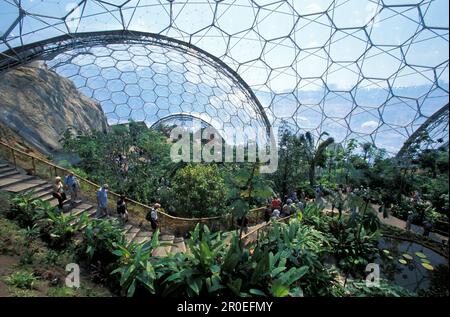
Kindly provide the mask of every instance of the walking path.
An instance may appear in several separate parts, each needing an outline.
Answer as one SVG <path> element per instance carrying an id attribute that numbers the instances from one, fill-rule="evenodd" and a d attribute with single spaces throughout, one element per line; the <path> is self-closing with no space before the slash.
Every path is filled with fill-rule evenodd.
<path id="1" fill-rule="evenodd" d="M 59 205 L 57 199 L 52 196 L 52 184 L 46 180 L 42 180 L 34 176 L 27 175 L 22 171 L 20 171 L 5 161 L 0 160 L 0 190 L 16 194 L 34 191 L 32 197 L 37 199 L 41 199 L 49 202 L 52 207 Z M 160 242 L 166 246 L 160 246 L 153 251 L 153 256 L 164 256 L 170 253 L 189 252 L 188 246 L 186 244 L 183 237 L 177 237 L 169 233 L 162 233 L 159 237 Z M 123 226 L 123 232 L 128 243 L 142 243 L 151 239 L 153 232 L 132 223 L 129 223 Z M 64 213 L 80 216 L 85 213 L 90 217 L 95 217 L 96 210 L 96 206 L 87 201 L 75 201 L 73 206 L 70 206 L 70 200 L 64 201 Z M 254 230 L 258 225 L 248 227 L 248 231 Z M 115 216 L 107 216 L 110 218 L 118 218 Z"/>
<path id="2" fill-rule="evenodd" d="M 32 197 L 41 199 L 49 202 L 52 207 L 58 206 L 57 199 L 52 196 L 52 185 L 51 183 L 33 176 L 28 175 L 12 166 L 6 162 L 0 160 L 0 190 L 15 193 L 23 193 L 33 191 Z M 164 256 L 170 253 L 174 254 L 180 252 L 189 252 L 188 248 L 183 237 L 176 237 L 169 233 L 162 233 L 159 238 L 160 242 L 166 244 L 166 246 L 161 246 L 155 249 L 153 253 L 154 256 Z M 140 226 L 129 223 L 123 226 L 123 232 L 128 243 L 140 243 L 151 240 L 152 232 Z M 70 200 L 64 201 L 64 213 L 80 216 L 84 213 L 87 213 L 89 217 L 95 217 L 96 210 L 96 206 L 88 202 L 76 201 L 72 207 L 70 205 Z M 406 222 L 391 215 L 387 218 L 383 218 L 382 214 L 377 212 L 379 218 L 381 223 L 405 230 Z M 429 238 L 434 241 L 440 243 L 444 242 L 448 244 L 448 238 L 437 233 L 431 232 Z M 423 234 L 423 227 L 412 225 L 412 231 L 417 234 Z M 252 232 L 265 223 L 261 223 L 247 228 L 246 232 Z M 325 201 L 325 207 L 324 212 L 331 213 L 331 204 Z M 375 210 L 379 210 L 377 205 L 373 205 Z M 108 216 L 111 218 L 117 218 L 113 216 Z M 333 212 L 337 213 L 337 209 Z"/>
<path id="3" fill-rule="evenodd" d="M 405 230 L 406 226 L 406 222 L 392 215 L 390 215 L 386 218 L 383 217 L 383 214 L 378 212 L 379 205 L 373 204 L 372 206 L 376 212 L 379 219 L 381 223 L 390 226 L 400 229 Z M 444 243 L 448 244 L 449 237 L 444 236 L 435 232 L 430 232 L 429 236 L 428 238 L 436 242 L 440 243 Z M 423 227 L 412 224 L 411 227 L 411 232 L 415 233 L 422 236 L 424 230 Z M 326 202 L 324 211 L 331 214 L 331 204 L 328 202 Z M 337 213 L 336 207 L 334 213 Z M 346 210 L 344 213 L 349 214 Z"/>

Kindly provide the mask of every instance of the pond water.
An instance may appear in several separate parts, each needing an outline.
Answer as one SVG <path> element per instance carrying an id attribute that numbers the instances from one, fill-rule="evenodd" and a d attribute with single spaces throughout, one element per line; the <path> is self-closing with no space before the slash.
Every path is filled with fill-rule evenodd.
<path id="1" fill-rule="evenodd" d="M 380 256 L 374 261 L 380 265 L 380 276 L 398 285 L 415 292 L 422 290 L 427 290 L 431 287 L 437 288 L 448 287 L 448 259 L 435 252 L 416 243 L 384 237 L 380 239 L 379 245 L 380 251 Z"/>

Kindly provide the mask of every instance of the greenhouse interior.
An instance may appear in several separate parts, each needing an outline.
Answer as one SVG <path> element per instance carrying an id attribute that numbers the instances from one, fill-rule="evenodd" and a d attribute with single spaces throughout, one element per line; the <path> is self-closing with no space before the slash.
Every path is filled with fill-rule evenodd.
<path id="1" fill-rule="evenodd" d="M 128 297 L 207 298 L 246 297 L 449 297 L 449 0 L 0 0 L 0 297 Z"/>

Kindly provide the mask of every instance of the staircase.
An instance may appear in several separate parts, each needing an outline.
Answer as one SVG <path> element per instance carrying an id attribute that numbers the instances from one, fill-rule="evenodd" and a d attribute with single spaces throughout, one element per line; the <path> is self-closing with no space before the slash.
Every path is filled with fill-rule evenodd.
<path id="1" fill-rule="evenodd" d="M 57 199 L 52 196 L 52 184 L 45 180 L 40 179 L 34 176 L 27 175 L 4 161 L 0 160 L 0 190 L 16 194 L 34 191 L 32 197 L 37 199 L 41 199 L 49 202 L 52 207 L 59 205 Z M 166 244 L 172 244 L 168 246 L 160 246 L 153 251 L 153 256 L 165 256 L 170 253 L 188 252 L 188 249 L 183 238 L 168 234 L 162 234 L 159 238 L 160 242 Z M 150 240 L 153 232 L 132 224 L 125 224 L 123 227 L 123 232 L 128 243 L 142 243 Z M 75 201 L 72 207 L 69 200 L 65 200 L 63 213 L 69 213 L 76 216 L 80 216 L 85 213 L 90 217 L 95 217 L 96 207 L 88 202 L 79 201 Z M 117 218 L 112 216 L 107 216 L 111 218 Z"/>

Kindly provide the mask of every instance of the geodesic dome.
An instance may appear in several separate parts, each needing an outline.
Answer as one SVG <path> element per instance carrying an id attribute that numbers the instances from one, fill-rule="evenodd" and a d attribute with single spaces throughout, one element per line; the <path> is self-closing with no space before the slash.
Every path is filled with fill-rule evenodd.
<path id="1" fill-rule="evenodd" d="M 325 130 L 339 142 L 354 138 L 375 143 L 393 153 L 397 152 L 405 141 L 435 113 L 448 103 L 448 1 L 444 0 L 221 0 L 110 0 L 46 1 L 0 0 L 0 69 L 4 70 L 32 59 L 45 58 L 49 66 L 73 80 L 81 90 L 99 100 L 112 123 L 136 116 L 148 121 L 150 125 L 166 116 L 178 114 L 196 116 L 219 129 L 225 126 L 270 125 L 277 127 L 284 121 L 297 131 L 311 131 L 318 136 Z M 148 41 L 160 36 L 180 43 L 188 49 L 175 58 L 173 49 L 159 46 L 164 52 L 159 52 Z M 186 88 L 177 91 L 177 76 L 196 86 L 191 111 L 185 111 L 181 106 Z M 147 71 L 158 73 L 157 65 L 161 64 L 161 85 L 154 81 L 147 86 L 138 83 L 143 78 L 136 69 L 142 62 Z M 173 70 L 168 64 L 184 58 L 190 49 L 193 64 L 203 64 L 195 70 Z M 221 86 L 216 81 L 228 81 L 228 90 L 212 94 L 201 102 L 200 86 L 202 82 L 213 91 Z M 158 95 L 155 101 L 143 99 L 143 91 Z M 137 83 L 126 82 L 127 73 L 135 73 Z M 116 38 L 123 34 L 122 43 L 109 41 L 113 33 Z M 146 50 L 146 55 L 133 54 L 134 47 Z M 110 79 L 102 74 L 119 73 L 119 78 Z M 188 76 L 201 78 L 201 82 L 190 81 Z M 114 92 L 123 97 L 120 101 L 113 97 Z M 227 111 L 230 116 L 222 116 L 219 110 Z M 97 71 L 82 71 L 83 67 Z M 448 119 L 439 124 L 448 125 Z M 118 79 L 116 85 L 109 82 Z M 214 104 L 214 96 L 220 106 Z"/>

